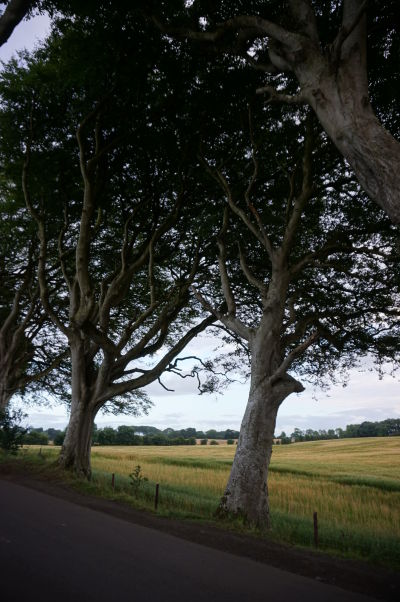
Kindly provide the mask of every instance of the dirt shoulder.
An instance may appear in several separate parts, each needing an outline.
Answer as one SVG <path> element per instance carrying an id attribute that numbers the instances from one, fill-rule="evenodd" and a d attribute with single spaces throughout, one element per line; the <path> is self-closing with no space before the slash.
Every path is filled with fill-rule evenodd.
<path id="1" fill-rule="evenodd" d="M 97 511 L 112 515 L 123 520 L 161 531 L 197 543 L 244 557 L 323 582 L 329 583 L 348 590 L 365 594 L 383 600 L 400 600 L 400 573 L 396 573 L 360 561 L 337 558 L 320 552 L 312 551 L 218 528 L 215 524 L 185 520 L 179 520 L 161 517 L 151 513 L 137 510 L 118 502 L 110 501 L 80 493 L 57 479 L 51 480 L 39 474 L 29 474 L 21 467 L 11 464 L 1 463 L 0 468 L 0 478 L 16 483 Z"/>

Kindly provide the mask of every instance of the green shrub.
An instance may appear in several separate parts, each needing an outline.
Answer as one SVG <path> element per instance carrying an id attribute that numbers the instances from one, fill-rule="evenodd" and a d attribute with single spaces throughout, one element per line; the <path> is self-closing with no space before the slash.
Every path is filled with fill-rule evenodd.
<path id="1" fill-rule="evenodd" d="M 139 492 L 140 486 L 145 482 L 149 480 L 145 477 L 144 477 L 142 473 L 141 466 L 137 465 L 133 471 L 129 476 L 131 481 L 130 482 L 131 485 L 133 489 L 133 494 L 137 497 Z"/>
<path id="2" fill-rule="evenodd" d="M 5 409 L 0 411 L 0 448 L 9 453 L 17 454 L 18 450 L 23 444 L 23 440 L 27 430 L 20 426 L 22 420 L 28 416 L 20 410 L 11 411 L 8 407 Z"/>
<path id="3" fill-rule="evenodd" d="M 232 445 L 236 442 L 232 439 L 228 439 L 227 442 L 228 445 Z"/>
<path id="4" fill-rule="evenodd" d="M 66 433 L 66 431 L 63 431 L 63 432 L 56 434 L 53 440 L 53 444 L 57 446 L 61 446 L 63 445 Z"/>
<path id="5" fill-rule="evenodd" d="M 206 439 L 201 439 L 200 442 L 201 445 L 207 445 L 207 443 L 208 439 L 204 438 Z"/>
<path id="6" fill-rule="evenodd" d="M 219 445 L 219 443 L 215 440 L 211 440 L 210 443 L 210 445 Z"/>
<path id="7" fill-rule="evenodd" d="M 26 433 L 23 438 L 23 443 L 27 445 L 48 445 L 49 441 L 47 434 L 33 430 L 31 431 Z"/>

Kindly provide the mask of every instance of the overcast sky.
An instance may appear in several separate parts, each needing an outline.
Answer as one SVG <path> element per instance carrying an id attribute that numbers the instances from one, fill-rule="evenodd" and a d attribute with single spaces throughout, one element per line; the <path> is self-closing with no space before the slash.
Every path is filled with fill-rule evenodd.
<path id="1" fill-rule="evenodd" d="M 343 427 L 351 423 L 359 423 L 365 420 L 382 420 L 389 417 L 400 418 L 399 374 L 395 378 L 388 376 L 380 381 L 376 373 L 368 371 L 369 366 L 367 360 L 364 364 L 364 372 L 352 371 L 347 387 L 338 386 L 332 387 L 328 393 L 316 391 L 309 387 L 301 394 L 290 396 L 282 405 L 279 412 L 276 431 L 291 433 L 296 426 L 302 429 L 311 429 Z M 152 425 L 161 428 L 171 427 L 176 429 L 193 426 L 199 429 L 215 428 L 219 430 L 230 428 L 239 429 L 248 395 L 248 384 L 233 384 L 221 395 L 197 395 L 196 384 L 191 378 L 183 380 L 172 376 L 164 376 L 163 383 L 175 392 L 168 392 L 157 383 L 150 385 L 146 390 L 154 404 L 148 415 L 137 418 L 106 416 L 98 415 L 96 422 L 99 427 L 107 425 L 114 426 L 125 424 Z M 49 27 L 49 20 L 42 16 L 20 24 L 11 37 L 7 44 L 0 48 L 0 60 L 8 60 L 15 50 L 23 47 L 32 48 L 39 39 L 44 36 Z M 65 428 L 68 418 L 66 408 L 56 407 L 23 406 L 28 414 L 28 423 L 33 426 Z M 213 347 L 213 340 L 204 336 L 191 343 L 185 351 L 185 356 L 194 353 L 205 357 Z"/>

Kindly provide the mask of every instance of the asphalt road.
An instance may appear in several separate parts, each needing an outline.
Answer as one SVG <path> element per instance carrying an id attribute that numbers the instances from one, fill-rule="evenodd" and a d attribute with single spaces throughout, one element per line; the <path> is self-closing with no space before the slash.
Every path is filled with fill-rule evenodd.
<path id="1" fill-rule="evenodd" d="M 30 600 L 41 602 L 115 602 L 131 600 L 141 602 L 248 602 L 271 601 L 371 602 L 373 598 L 353 593 L 247 559 L 189 542 L 153 529 L 133 524 L 7 481 L 0 481 L 0 602 L 23 602 Z"/>

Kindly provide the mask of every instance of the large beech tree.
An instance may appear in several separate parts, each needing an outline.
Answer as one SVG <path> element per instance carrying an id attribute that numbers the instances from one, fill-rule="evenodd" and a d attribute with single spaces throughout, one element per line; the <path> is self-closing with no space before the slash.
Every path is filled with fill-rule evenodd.
<path id="1" fill-rule="evenodd" d="M 249 347 L 251 378 L 248 402 L 242 422 L 238 444 L 231 472 L 219 510 L 221 515 L 234 514 L 261 528 L 269 527 L 268 472 L 277 413 L 282 402 L 290 395 L 304 391 L 303 381 L 318 383 L 327 382 L 340 370 L 346 370 L 367 353 L 374 355 L 378 363 L 386 359 L 399 361 L 399 313 L 395 308 L 399 290 L 398 228 L 358 190 L 357 184 L 341 166 L 341 162 L 329 141 L 318 131 L 310 116 L 306 119 L 299 113 L 279 121 L 267 110 L 254 107 L 255 116 L 250 112 L 248 128 L 241 126 L 229 136 L 225 127 L 223 136 L 211 124 L 208 144 L 204 143 L 203 160 L 204 168 L 226 199 L 218 242 L 221 284 L 227 310 L 223 312 L 214 306 L 213 291 L 196 291 L 197 298 L 225 327 Z"/>
<path id="2" fill-rule="evenodd" d="M 383 208 L 394 222 L 400 222 L 399 178 L 400 166 L 400 144 L 398 140 L 398 130 L 389 126 L 387 118 L 395 99 L 395 91 L 399 84 L 398 53 L 399 37 L 394 24 L 399 22 L 400 17 L 398 1 L 390 0 L 368 4 L 365 0 L 344 0 L 340 2 L 329 0 L 289 0 L 283 2 L 259 0 L 209 3 L 203 0 L 154 3 L 153 14 L 149 2 L 144 3 L 144 9 L 162 31 L 205 44 L 213 51 L 241 58 L 252 67 L 264 73 L 264 83 L 256 90 L 268 100 L 289 104 L 306 104 L 312 107 L 322 126 L 353 170 L 364 191 Z M 382 115 L 382 108 L 372 94 L 372 104 L 368 80 L 370 76 L 372 92 L 382 85 L 389 94 L 385 101 L 387 112 Z M 370 49 L 370 70 L 367 64 L 367 45 Z"/>
<path id="3" fill-rule="evenodd" d="M 134 394 L 161 376 L 163 371 L 176 368 L 175 360 L 188 342 L 216 320 L 213 315 L 201 318 L 200 306 L 190 293 L 190 286 L 201 287 L 207 265 L 205 253 L 213 224 L 195 201 L 197 185 L 190 172 L 190 138 L 186 137 L 174 108 L 181 90 L 175 91 L 162 71 L 167 66 L 176 71 L 176 60 L 170 60 L 159 45 L 159 35 L 154 41 L 152 62 L 148 55 L 151 33 L 144 28 L 131 40 L 129 31 L 124 43 L 135 47 L 137 61 L 114 70 L 114 57 L 126 50 L 121 41 L 123 35 L 116 25 L 116 46 L 112 54 L 99 36 L 95 47 L 97 23 L 62 25 L 50 42 L 23 66 L 12 61 L 3 74 L 2 99 L 2 120 L 10 126 L 10 140 L 3 147 L 3 161 L 9 178 L 20 168 L 23 198 L 35 224 L 40 247 L 38 275 L 41 302 L 47 316 L 68 340 L 71 359 L 71 392 L 70 419 L 60 459 L 62 465 L 90 477 L 90 448 L 92 427 L 97 412 L 108 402 L 147 404 L 146 400 Z M 51 287 L 50 269 L 56 270 L 63 283 L 58 288 Z M 88 69 L 82 58 L 89 56 L 98 58 Z M 11 129 L 17 122 L 13 137 Z"/>

